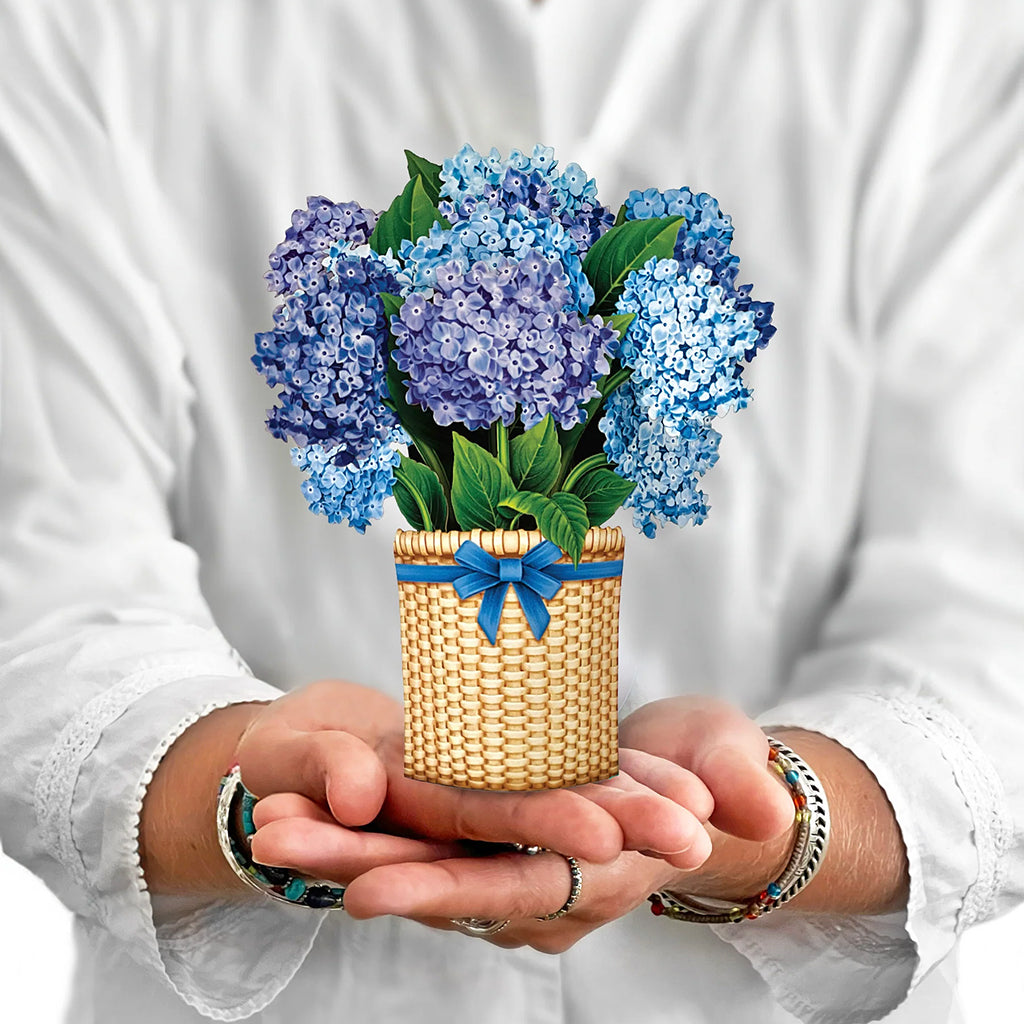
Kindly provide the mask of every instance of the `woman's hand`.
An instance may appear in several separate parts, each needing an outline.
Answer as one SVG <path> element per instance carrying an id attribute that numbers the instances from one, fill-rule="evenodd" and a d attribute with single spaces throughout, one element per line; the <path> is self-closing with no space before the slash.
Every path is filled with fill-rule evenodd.
<path id="1" fill-rule="evenodd" d="M 596 862 L 611 862 L 624 849 L 651 850 L 689 862 L 689 851 L 695 841 L 703 841 L 703 822 L 712 811 L 708 790 L 692 773 L 661 759 L 638 752 L 623 754 L 621 775 L 606 782 L 559 790 L 512 793 L 467 790 L 405 778 L 402 706 L 373 690 L 336 680 L 325 680 L 296 691 L 267 706 L 242 737 L 237 756 L 244 782 L 258 796 L 291 793 L 306 798 L 348 828 L 371 825 L 373 831 L 438 843 L 466 840 L 544 846 Z M 253 856 L 261 862 L 314 874 L 313 863 L 329 867 L 341 838 L 318 829 L 324 845 L 318 846 L 307 833 L 314 823 L 311 815 L 283 813 L 306 805 L 277 802 L 253 844 Z M 292 829 L 286 822 L 293 817 L 310 819 Z M 323 876 L 346 882 L 337 869 Z"/>
<path id="2" fill-rule="evenodd" d="M 671 886 L 688 873 L 655 856 L 626 851 L 609 863 L 578 862 L 584 880 L 580 895 L 570 914 L 552 921 L 535 920 L 562 907 L 569 895 L 572 881 L 566 856 L 548 851 L 532 856 L 516 852 L 490 852 L 456 848 L 455 854 L 424 863 L 370 863 L 348 886 L 344 903 L 350 916 L 359 919 L 385 915 L 403 916 L 442 930 L 458 930 L 452 918 L 511 919 L 510 924 L 488 940 L 507 948 L 529 945 L 548 954 L 561 952 L 598 927 L 621 916 L 643 903 L 651 892 Z M 300 842 L 312 837 L 324 857 L 307 867 L 330 878 L 337 859 L 350 857 L 349 833 L 315 805 L 295 795 L 277 795 L 259 801 L 253 815 L 258 828 L 253 848 L 258 860 L 268 855 L 260 839 L 277 826 Z M 681 863 L 697 867 L 712 848 L 704 830 L 700 829 L 690 850 L 674 856 Z"/>

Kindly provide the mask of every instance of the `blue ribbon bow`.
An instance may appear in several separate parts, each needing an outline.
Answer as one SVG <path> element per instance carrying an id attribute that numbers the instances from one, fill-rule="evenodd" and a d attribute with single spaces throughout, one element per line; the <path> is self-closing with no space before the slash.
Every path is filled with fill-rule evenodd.
<path id="1" fill-rule="evenodd" d="M 610 578 L 622 575 L 622 560 L 586 563 L 577 566 L 555 563 L 564 554 L 556 544 L 546 540 L 519 558 L 495 558 L 473 541 L 467 539 L 453 555 L 457 566 L 430 566 L 395 564 L 399 582 L 451 582 L 462 601 L 482 592 L 484 596 L 476 619 L 492 645 L 496 643 L 497 632 L 509 585 L 513 586 L 534 637 L 541 639 L 550 623 L 550 614 L 545 605 L 560 589 L 563 581 Z"/>

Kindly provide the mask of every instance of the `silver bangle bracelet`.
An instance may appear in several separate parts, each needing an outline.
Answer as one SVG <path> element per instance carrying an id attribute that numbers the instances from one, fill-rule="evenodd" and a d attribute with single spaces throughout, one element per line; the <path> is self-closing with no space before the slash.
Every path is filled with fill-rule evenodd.
<path id="1" fill-rule="evenodd" d="M 713 924 L 755 919 L 788 902 L 807 885 L 821 867 L 829 843 L 830 825 L 828 802 L 821 782 L 803 759 L 790 748 L 772 737 L 768 737 L 769 749 L 768 767 L 777 773 L 790 792 L 794 802 L 797 830 L 790 858 L 779 877 L 760 892 L 742 900 L 730 901 L 661 892 L 649 896 L 652 913 L 688 922 Z"/>

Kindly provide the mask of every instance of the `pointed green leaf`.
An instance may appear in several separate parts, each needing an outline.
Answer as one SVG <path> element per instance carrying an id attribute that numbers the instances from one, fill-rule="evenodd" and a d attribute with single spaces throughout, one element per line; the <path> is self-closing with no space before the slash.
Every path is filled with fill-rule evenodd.
<path id="1" fill-rule="evenodd" d="M 612 227 L 616 227 L 622 224 L 626 221 L 627 208 L 625 202 L 620 206 Z"/>
<path id="2" fill-rule="evenodd" d="M 390 250 L 397 256 L 403 241 L 417 239 L 429 233 L 433 223 L 444 220 L 428 196 L 422 177 L 417 174 L 408 183 L 403 191 L 381 215 L 369 240 L 370 248 L 381 255 Z"/>
<path id="3" fill-rule="evenodd" d="M 503 528 L 506 518 L 499 509 L 503 501 L 516 491 L 510 475 L 491 454 L 455 432 L 452 436 L 453 448 L 453 462 L 451 503 L 459 528 L 465 530 L 477 528 L 492 530 Z"/>
<path id="4" fill-rule="evenodd" d="M 447 517 L 447 504 L 440 481 L 435 473 L 425 465 L 403 455 L 400 464 L 395 470 L 395 483 L 393 492 L 400 509 L 411 527 L 418 530 L 444 529 Z"/>
<path id="5" fill-rule="evenodd" d="M 440 194 L 442 167 L 406 149 L 405 152 L 410 179 L 418 175 L 422 177 L 425 190 L 431 203 L 435 205 L 439 202 Z"/>
<path id="6" fill-rule="evenodd" d="M 405 300 L 399 295 L 385 292 L 378 293 L 382 303 L 385 315 L 389 321 L 391 316 L 398 315 Z"/>
<path id="7" fill-rule="evenodd" d="M 548 415 L 522 434 L 512 439 L 510 446 L 511 476 L 517 488 L 522 491 L 533 491 L 544 494 L 553 486 L 558 474 L 561 456 L 556 427 L 552 415 Z"/>
<path id="8" fill-rule="evenodd" d="M 585 506 L 582 500 L 572 493 L 560 492 L 549 498 L 535 492 L 517 491 L 502 502 L 502 507 L 510 511 L 533 516 L 543 536 L 554 543 L 572 558 L 574 565 L 578 564 L 589 525 Z"/>
<path id="9" fill-rule="evenodd" d="M 585 474 L 571 486 L 572 493 L 581 499 L 585 506 L 590 526 L 600 526 L 612 516 L 622 505 L 636 485 L 608 468 L 596 468 Z"/>
<path id="10" fill-rule="evenodd" d="M 636 313 L 627 313 L 625 314 L 616 314 L 609 317 L 608 320 L 609 325 L 616 331 L 620 339 L 624 339 L 629 326 L 636 317 Z"/>
<path id="11" fill-rule="evenodd" d="M 594 243 L 583 262 L 583 269 L 595 292 L 595 300 L 591 313 L 611 315 L 626 278 L 632 271 L 641 267 L 651 258 L 670 258 L 673 254 L 677 236 L 686 218 L 677 216 L 634 221 L 627 221 L 617 227 L 613 227 Z"/>

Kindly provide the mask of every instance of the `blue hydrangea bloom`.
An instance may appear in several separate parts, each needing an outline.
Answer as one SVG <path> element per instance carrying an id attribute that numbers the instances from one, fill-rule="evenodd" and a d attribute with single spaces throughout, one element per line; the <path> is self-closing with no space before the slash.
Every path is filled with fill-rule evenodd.
<path id="1" fill-rule="evenodd" d="M 685 230 L 680 233 L 673 256 L 685 270 L 701 263 L 711 271 L 713 281 L 723 287 L 727 295 L 735 299 L 738 311 L 751 313 L 758 332 L 754 341 L 744 354 L 748 361 L 766 346 L 776 329 L 771 323 L 774 303 L 754 301 L 750 296 L 751 285 L 736 286 L 740 260 L 730 250 L 733 234 L 731 218 L 722 212 L 716 199 L 707 193 L 695 193 L 686 187 L 664 191 L 653 189 L 631 191 L 626 201 L 626 219 L 637 220 L 670 216 L 682 216 L 686 218 Z"/>
<path id="2" fill-rule="evenodd" d="M 297 290 L 299 275 L 306 275 L 307 284 L 319 275 L 321 262 L 335 243 L 346 241 L 358 246 L 367 242 L 375 227 L 378 214 L 354 202 L 335 204 L 321 196 L 307 197 L 307 208 L 295 210 L 283 241 L 274 249 L 269 258 L 270 269 L 265 278 L 271 291 L 280 296 Z"/>
<path id="3" fill-rule="evenodd" d="M 635 526 L 651 539 L 655 536 L 658 524 L 702 523 L 708 514 L 706 498 L 698 484 L 700 477 L 717 462 L 720 434 L 706 424 L 688 424 L 682 432 L 676 432 L 662 419 L 647 419 L 635 414 L 639 404 L 631 381 L 626 381 L 609 397 L 605 415 L 598 426 L 608 435 L 604 450 L 620 475 L 636 483 L 636 487 L 626 500 L 625 507 L 632 507 Z"/>
<path id="4" fill-rule="evenodd" d="M 311 511 L 326 516 L 331 523 L 346 522 L 362 534 L 371 521 L 382 516 L 384 500 L 391 494 L 394 483 L 394 469 L 399 464 L 402 454 L 398 446 L 408 440 L 400 429 L 393 429 L 373 450 L 354 460 L 341 448 L 329 448 L 316 443 L 303 447 L 294 447 L 291 451 L 293 463 L 308 474 L 301 488 Z"/>
<path id="5" fill-rule="evenodd" d="M 699 474 L 713 464 L 718 435 L 708 427 L 716 415 L 746 406 L 751 395 L 741 379 L 744 355 L 759 337 L 752 312 L 737 310 L 737 302 L 700 262 L 686 268 L 674 259 L 651 259 L 639 270 L 628 275 L 616 311 L 636 314 L 624 338 L 613 345 L 611 354 L 633 370 L 627 383 L 610 395 L 600 427 L 606 437 L 605 450 L 620 474 L 638 485 L 625 504 L 634 508 L 636 525 L 652 536 L 657 521 L 677 522 L 681 516 L 699 523 L 707 511 L 698 483 Z M 672 487 L 682 487 L 675 499 L 666 493 L 666 474 L 672 477 Z"/>
<path id="6" fill-rule="evenodd" d="M 582 420 L 581 406 L 597 394 L 597 380 L 610 369 L 605 354 L 617 335 L 599 318 L 584 321 L 571 307 L 568 278 L 560 261 L 549 259 L 541 251 L 528 250 L 517 260 L 500 255 L 473 263 L 467 270 L 458 259 L 436 265 L 432 289 L 410 293 L 393 324 L 395 363 L 409 376 L 408 401 L 430 410 L 439 426 L 461 423 L 475 430 L 499 421 L 511 426 L 518 410 L 527 429 L 550 413 L 558 424 L 568 429 Z"/>
<path id="7" fill-rule="evenodd" d="M 582 257 L 597 238 L 613 224 L 613 214 L 598 202 L 596 184 L 578 164 L 572 163 L 559 173 L 553 149 L 537 145 L 529 156 L 517 149 L 512 150 L 505 160 L 496 148 L 484 157 L 467 143 L 450 159 L 443 161 L 441 195 L 447 199 L 441 210 L 451 221 L 466 218 L 480 203 L 512 213 L 519 205 L 536 217 L 557 219 L 575 245 L 577 254 Z"/>
<path id="8" fill-rule="evenodd" d="M 464 206 L 464 218 L 453 221 L 451 229 L 435 224 L 427 236 L 423 236 L 414 243 L 407 241 L 401 246 L 400 259 L 406 267 L 401 278 L 403 295 L 436 287 L 436 271 L 456 261 L 466 273 L 474 263 L 484 261 L 495 267 L 503 259 L 521 260 L 533 251 L 561 264 L 567 279 L 566 306 L 586 314 L 594 300 L 593 290 L 583 271 L 576 244 L 558 220 L 536 215 L 520 204 L 510 211 L 498 206 L 468 202 Z"/>
<path id="9" fill-rule="evenodd" d="M 296 272 L 283 301 L 274 314 L 274 329 L 256 335 L 256 352 L 251 360 L 272 387 L 279 387 L 279 405 L 269 411 L 267 425 L 274 437 L 291 438 L 302 445 L 314 442 L 345 450 L 353 459 L 373 450 L 395 425 L 395 416 L 383 403 L 386 389 L 387 323 L 378 292 L 398 290 L 395 261 L 373 254 L 368 247 L 337 241 L 307 269 Z"/>

